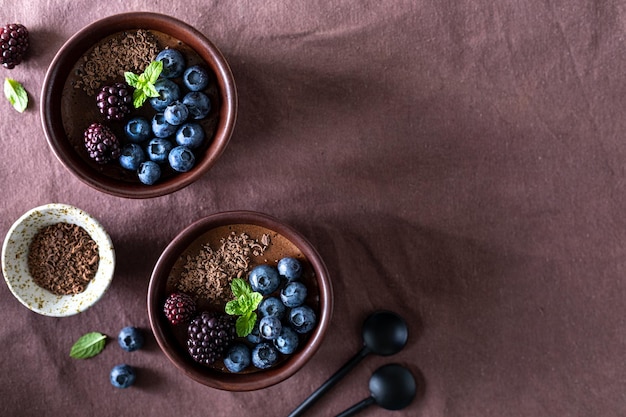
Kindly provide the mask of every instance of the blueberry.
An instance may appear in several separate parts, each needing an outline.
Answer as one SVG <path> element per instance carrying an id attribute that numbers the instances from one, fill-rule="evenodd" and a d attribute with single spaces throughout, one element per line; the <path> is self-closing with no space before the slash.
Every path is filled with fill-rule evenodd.
<path id="1" fill-rule="evenodd" d="M 150 98 L 150 103 L 154 109 L 160 112 L 164 110 L 167 106 L 175 101 L 180 99 L 180 89 L 178 85 L 174 82 L 166 78 L 159 78 L 155 83 L 155 88 L 159 95 L 158 97 L 154 97 Z"/>
<path id="2" fill-rule="evenodd" d="M 175 134 L 177 127 L 167 122 L 164 116 L 164 113 L 157 113 L 153 116 L 151 124 L 153 135 L 159 138 L 164 138 Z"/>
<path id="3" fill-rule="evenodd" d="M 125 128 L 125 133 L 130 142 L 139 143 L 146 140 L 150 138 L 151 134 L 151 127 L 150 123 L 146 118 L 142 117 L 136 117 L 131 119 L 126 123 Z"/>
<path id="4" fill-rule="evenodd" d="M 120 364 L 113 367 L 110 373 L 110 381 L 112 385 L 118 388 L 128 388 L 135 382 L 136 376 L 134 369 L 130 366 L 126 364 Z"/>
<path id="5" fill-rule="evenodd" d="M 139 329 L 135 327 L 127 326 L 120 331 L 118 335 L 118 343 L 123 350 L 130 352 L 135 351 L 143 347 L 144 342 L 144 338 L 142 333 Z"/>
<path id="6" fill-rule="evenodd" d="M 184 146 L 178 146 L 173 148 L 170 152 L 168 156 L 168 160 L 170 165 L 175 171 L 182 172 L 187 172 L 193 168 L 195 161 L 195 157 L 192 151 L 188 148 Z"/>
<path id="7" fill-rule="evenodd" d="M 178 50 L 174 49 L 167 49 L 160 51 L 155 60 L 163 62 L 163 67 L 161 75 L 166 78 L 173 78 L 180 77 L 183 73 L 186 65 L 184 57 Z"/>
<path id="8" fill-rule="evenodd" d="M 173 147 L 173 145 L 168 139 L 162 138 L 152 138 L 146 147 L 146 154 L 150 160 L 159 163 L 163 163 L 167 161 L 169 154 Z"/>
<path id="9" fill-rule="evenodd" d="M 283 304 L 287 307 L 295 307 L 299 306 L 303 304 L 306 298 L 307 294 L 307 290 L 306 286 L 302 283 L 297 281 L 293 281 L 288 283 L 280 292 L 280 297 Z"/>
<path id="10" fill-rule="evenodd" d="M 279 274 L 289 281 L 297 280 L 301 277 L 302 271 L 302 266 L 300 262 L 295 258 L 290 257 L 286 257 L 279 260 L 277 267 Z"/>
<path id="11" fill-rule="evenodd" d="M 253 268 L 250 272 L 248 278 L 250 284 L 253 290 L 263 295 L 267 295 L 275 291 L 279 287 L 280 279 L 277 270 L 273 267 L 266 264 L 262 264 Z"/>
<path id="12" fill-rule="evenodd" d="M 235 373 L 242 371 L 250 365 L 251 361 L 251 353 L 250 349 L 246 344 L 242 343 L 236 343 L 231 346 L 224 358 L 224 364 L 229 371 Z"/>
<path id="13" fill-rule="evenodd" d="M 276 363 L 278 358 L 278 353 L 275 347 L 271 344 L 267 342 L 263 342 L 256 345 L 252 350 L 251 354 L 252 360 L 252 364 L 256 367 L 260 369 L 266 369 L 270 367 Z"/>
<path id="14" fill-rule="evenodd" d="M 141 146 L 135 143 L 129 143 L 122 148 L 119 160 L 120 165 L 125 169 L 134 171 L 138 169 L 141 163 L 145 161 L 146 159 L 144 152 Z"/>
<path id="15" fill-rule="evenodd" d="M 258 311 L 262 317 L 269 316 L 275 316 L 282 320 L 285 314 L 286 308 L 282 301 L 276 297 L 267 297 L 262 300 L 258 307 Z"/>
<path id="16" fill-rule="evenodd" d="M 199 91 L 204 89 L 208 86 L 209 82 L 209 75 L 207 71 L 202 67 L 198 65 L 194 65 L 189 67 L 184 71 L 183 78 L 183 82 L 185 86 L 191 91 Z"/>
<path id="17" fill-rule="evenodd" d="M 303 306 L 296 307 L 290 310 L 289 315 L 289 321 L 293 327 L 296 332 L 301 333 L 307 333 L 311 331 L 315 326 L 317 320 L 315 312 L 309 307 L 305 305 L 301 305 Z"/>
<path id="18" fill-rule="evenodd" d="M 172 125 L 180 125 L 186 121 L 189 115 L 189 111 L 185 105 L 179 101 L 176 101 L 166 107 L 164 111 L 164 117 L 165 121 Z"/>
<path id="19" fill-rule="evenodd" d="M 204 131 L 202 127 L 199 123 L 184 123 L 178 130 L 175 137 L 177 145 L 185 146 L 191 149 L 195 149 L 199 147 L 202 143 L 205 137 Z"/>
<path id="20" fill-rule="evenodd" d="M 141 182 L 147 185 L 151 185 L 155 183 L 159 179 L 161 175 L 161 171 L 160 166 L 155 162 L 151 161 L 147 161 L 139 165 L 138 171 L 138 177 Z"/>
<path id="21" fill-rule="evenodd" d="M 299 339 L 298 335 L 291 327 L 287 326 L 283 326 L 281 332 L 277 338 L 273 340 L 274 345 L 279 352 L 286 355 L 294 353 L 297 348 L 299 343 Z"/>
<path id="22" fill-rule="evenodd" d="M 183 98 L 183 102 L 187 107 L 189 111 L 190 117 L 197 120 L 205 118 L 209 113 L 211 109 L 211 103 L 210 99 L 207 95 L 202 92 L 190 92 L 186 94 Z"/>
<path id="23" fill-rule="evenodd" d="M 247 341 L 253 344 L 257 344 L 261 342 L 261 337 L 259 331 L 259 320 L 256 320 L 256 321 L 252 330 L 246 337 Z"/>
<path id="24" fill-rule="evenodd" d="M 265 339 L 273 340 L 278 337 L 282 329 L 282 324 L 279 318 L 275 316 L 266 316 L 260 319 L 259 326 L 259 332 L 261 336 Z"/>

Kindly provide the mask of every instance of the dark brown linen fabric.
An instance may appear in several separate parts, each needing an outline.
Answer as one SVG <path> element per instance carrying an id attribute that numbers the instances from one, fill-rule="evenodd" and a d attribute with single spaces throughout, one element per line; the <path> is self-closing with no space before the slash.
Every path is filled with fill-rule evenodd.
<path id="1" fill-rule="evenodd" d="M 407 365 L 420 379 L 420 395 L 406 410 L 391 412 L 372 406 L 362 416 L 497 417 L 543 416 L 622 417 L 626 409 L 626 261 L 626 144 L 625 139 L 626 9 L 621 2 L 609 0 L 313 1 L 179 1 L 69 2 L 54 0 L 0 1 L 3 21 L 19 21 L 31 29 L 31 49 L 27 61 L 12 71 L 0 68 L 1 75 L 21 81 L 30 94 L 30 108 L 21 115 L 0 99 L 1 182 L 0 235 L 4 236 L 14 221 L 31 207 L 54 202 L 73 204 L 98 218 L 113 238 L 118 264 L 111 288 L 93 308 L 69 318 L 47 318 L 27 310 L 1 285 L 0 365 L 0 414 L 4 416 L 285 416 L 361 347 L 360 326 L 367 313 L 380 308 L 395 310 L 410 322 L 408 347 L 394 357 L 368 357 L 309 412 L 313 416 L 333 416 L 368 395 L 368 378 L 377 367 L 391 362 Z M 55 159 L 46 142 L 40 120 L 39 96 L 46 70 L 60 46 L 85 25 L 106 16 L 128 11 L 151 11 L 172 15 L 198 28 L 220 48 L 231 65 L 239 93 L 239 115 L 231 143 L 213 169 L 195 184 L 166 197 L 133 201 L 102 194 L 78 181 Z M 335 311 L 325 342 L 311 362 L 289 380 L 259 392 L 232 393 L 211 389 L 187 379 L 163 355 L 150 333 L 145 301 L 150 273 L 161 251 L 178 232 L 197 219 L 218 211 L 250 209 L 276 216 L 300 230 L 322 254 L 334 281 Z M 111 336 L 103 353 L 87 361 L 68 357 L 71 343 L 90 330 Z M 149 335 L 146 349 L 128 354 L 117 347 L 114 336 L 125 325 L 139 326 Z M 128 363 L 138 368 L 138 383 L 125 391 L 110 386 L 107 373 L 117 363 Z"/>

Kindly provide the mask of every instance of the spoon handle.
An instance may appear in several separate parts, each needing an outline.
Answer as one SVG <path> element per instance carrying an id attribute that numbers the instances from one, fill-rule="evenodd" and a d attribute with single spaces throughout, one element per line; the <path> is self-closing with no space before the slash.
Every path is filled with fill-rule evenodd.
<path id="1" fill-rule="evenodd" d="M 371 351 L 365 346 L 356 354 L 323 384 L 287 416 L 290 417 L 297 417 L 302 415 L 306 410 L 341 379 L 361 361 Z"/>
<path id="2" fill-rule="evenodd" d="M 370 396 L 359 402 L 337 415 L 336 417 L 347 417 L 352 416 L 371 405 L 375 402 L 374 398 Z"/>

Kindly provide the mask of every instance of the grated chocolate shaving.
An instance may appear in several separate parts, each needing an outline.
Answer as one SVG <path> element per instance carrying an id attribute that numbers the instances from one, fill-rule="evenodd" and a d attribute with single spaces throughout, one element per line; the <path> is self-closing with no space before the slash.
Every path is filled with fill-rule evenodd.
<path id="1" fill-rule="evenodd" d="M 230 284 L 233 278 L 242 278 L 250 268 L 250 255 L 257 256 L 262 255 L 270 243 L 269 235 L 265 234 L 261 237 L 260 242 L 250 238 L 246 233 L 231 232 L 229 236 L 220 240 L 220 247 L 216 250 L 212 249 L 209 244 L 204 244 L 196 256 L 188 255 L 177 286 L 180 291 L 192 294 L 211 302 L 220 304 L 226 302 L 231 298 Z"/>
<path id="2" fill-rule="evenodd" d="M 29 271 L 37 285 L 57 295 L 77 294 L 84 291 L 97 272 L 99 260 L 98 245 L 83 228 L 77 225 L 61 222 L 49 226 L 45 226 L 36 233 L 29 247 L 28 260 Z"/>
<path id="3" fill-rule="evenodd" d="M 130 71 L 140 75 L 159 52 L 156 37 L 147 30 L 125 31 L 122 36 L 115 36 L 96 45 L 89 54 L 83 55 L 82 62 L 76 72 L 78 79 L 74 84 L 74 88 L 82 88 L 89 96 L 93 95 L 102 85 L 106 81 L 124 78 L 124 72 Z"/>

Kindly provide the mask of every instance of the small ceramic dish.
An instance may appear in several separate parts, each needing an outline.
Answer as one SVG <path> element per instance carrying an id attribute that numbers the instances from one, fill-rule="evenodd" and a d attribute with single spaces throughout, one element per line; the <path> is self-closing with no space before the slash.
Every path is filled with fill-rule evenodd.
<path id="1" fill-rule="evenodd" d="M 178 234 L 163 252 L 153 270 L 148 291 L 148 311 L 150 323 L 156 339 L 161 349 L 174 365 L 188 377 L 207 386 L 228 391 L 250 391 L 268 387 L 287 379 L 301 369 L 312 357 L 320 347 L 330 323 L 333 307 L 333 295 L 331 281 L 326 267 L 319 254 L 309 241 L 293 228 L 270 216 L 261 213 L 245 211 L 218 213 L 196 221 Z M 298 349 L 291 355 L 282 356 L 275 365 L 267 369 L 256 369 L 251 365 L 240 373 L 232 373 L 224 367 L 220 358 L 214 364 L 206 366 L 194 361 L 188 351 L 186 341 L 188 325 L 184 324 L 172 325 L 167 319 L 164 312 L 164 303 L 170 293 L 176 292 L 182 271 L 190 269 L 185 264 L 207 245 L 212 248 L 229 247 L 228 236 L 242 236 L 243 233 L 255 242 L 264 242 L 263 236 L 269 237 L 269 243 L 264 252 L 251 255 L 248 265 L 251 269 L 260 264 L 275 266 L 279 260 L 285 257 L 297 258 L 303 265 L 301 280 L 309 290 L 305 304 L 312 308 L 317 317 L 317 323 L 310 333 L 301 335 Z M 199 310 L 224 311 L 223 307 L 205 301 L 205 307 Z M 243 280 L 249 276 L 245 272 Z"/>
<path id="2" fill-rule="evenodd" d="M 210 170 L 227 146 L 234 128 L 237 111 L 237 94 L 234 79 L 229 66 L 221 52 L 205 35 L 184 22 L 169 16 L 146 12 L 129 12 L 106 17 L 90 24 L 71 37 L 60 49 L 51 63 L 43 84 L 41 96 L 41 120 L 49 146 L 59 161 L 78 179 L 97 190 L 116 196 L 136 199 L 163 196 L 188 186 Z M 130 143 L 125 134 L 125 125 L 130 118 L 143 117 L 150 122 L 157 112 L 148 102 L 122 120 L 110 121 L 101 115 L 96 104 L 96 92 L 103 86 L 125 81 L 124 72 L 139 73 L 143 67 L 131 61 L 140 59 L 123 52 L 141 50 L 141 64 L 155 52 L 169 48 L 177 49 L 184 55 L 187 67 L 198 64 L 208 70 L 209 84 L 203 91 L 210 99 L 210 112 L 200 120 L 191 120 L 202 126 L 204 141 L 192 149 L 195 163 L 187 172 L 177 172 L 161 160 L 159 179 L 151 185 L 142 184 L 136 170 L 124 169 L 117 160 L 100 164 L 91 159 L 84 145 L 84 133 L 92 123 L 99 123 L 110 129 L 123 146 Z M 118 71 L 104 66 L 101 55 L 107 55 L 105 62 L 120 61 Z M 180 88 L 180 101 L 186 91 L 179 78 L 173 79 Z M 141 143 L 146 153 L 148 144 Z M 141 42 L 149 38 L 151 43 Z"/>
<path id="3" fill-rule="evenodd" d="M 79 208 L 63 204 L 47 204 L 30 210 L 20 217 L 10 228 L 5 238 L 2 249 L 2 271 L 6 282 L 13 295 L 25 306 L 32 311 L 46 316 L 61 317 L 70 316 L 84 311 L 97 302 L 107 290 L 113 278 L 115 266 L 115 253 L 111 239 L 100 223 L 94 218 Z M 57 295 L 37 285 L 29 272 L 28 257 L 30 244 L 35 236 L 42 228 L 57 223 L 67 223 L 77 225 L 83 228 L 98 245 L 99 263 L 95 276 L 81 293 L 69 295 Z"/>

